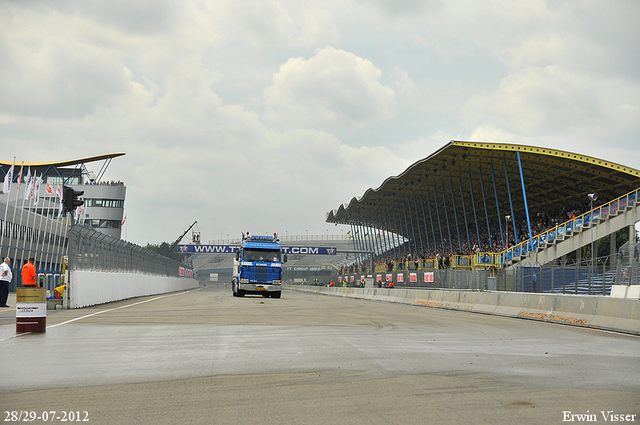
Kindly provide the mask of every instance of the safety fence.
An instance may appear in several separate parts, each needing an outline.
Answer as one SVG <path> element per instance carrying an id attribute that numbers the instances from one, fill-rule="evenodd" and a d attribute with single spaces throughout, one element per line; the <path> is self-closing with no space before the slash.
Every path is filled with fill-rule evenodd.
<path id="1" fill-rule="evenodd" d="M 192 268 L 182 266 L 177 262 L 136 245 L 104 234 L 79 224 L 70 226 L 68 220 L 55 218 L 58 214 L 57 208 L 50 208 L 45 205 L 37 208 L 31 206 L 21 207 L 22 202 L 11 201 L 10 203 L 0 202 L 0 262 L 9 257 L 12 276 L 9 290 L 13 292 L 22 285 L 21 269 L 33 257 L 40 286 L 51 291 L 64 282 L 63 276 L 66 269 L 79 270 L 140 273 L 154 275 L 192 277 L 194 273 Z"/>
<path id="2" fill-rule="evenodd" d="M 593 295 L 609 295 L 616 278 L 616 269 L 611 263 L 612 257 L 607 256 L 595 259 L 592 266 L 591 260 L 566 261 L 560 264 L 545 265 L 522 263 L 511 268 L 491 269 L 456 268 L 440 269 L 419 269 L 413 262 L 407 270 L 376 271 L 375 273 L 351 273 L 338 276 L 337 286 L 360 287 L 363 280 L 373 280 L 373 287 L 388 287 L 391 281 L 395 288 L 425 288 L 504 291 L 516 292 L 578 294 Z M 635 244 L 635 248 L 629 244 L 631 248 L 624 246 L 620 250 L 617 270 L 623 270 L 624 275 L 631 284 L 640 282 L 638 274 L 638 254 L 640 244 Z M 624 255 L 623 250 L 629 253 Z"/>
<path id="3" fill-rule="evenodd" d="M 85 227 L 81 225 L 73 225 L 69 231 L 69 268 L 75 270 L 85 270 L 105 272 L 129 272 L 167 276 L 193 276 L 193 270 L 182 266 L 178 262 L 126 241 L 120 240 Z"/>
<path id="4" fill-rule="evenodd" d="M 618 259 L 616 271 L 616 283 L 622 285 L 640 285 L 640 243 L 636 243 L 626 242 L 620 249 L 618 255 Z"/>

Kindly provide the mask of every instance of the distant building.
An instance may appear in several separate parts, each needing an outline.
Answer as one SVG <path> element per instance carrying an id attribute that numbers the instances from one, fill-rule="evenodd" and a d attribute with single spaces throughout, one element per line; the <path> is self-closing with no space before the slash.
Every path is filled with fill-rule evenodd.
<path id="1" fill-rule="evenodd" d="M 2 194 L 2 200 L 12 204 L 16 202 L 19 207 L 23 204 L 27 170 L 30 166 L 32 175 L 42 176 L 42 184 L 40 188 L 40 200 L 35 212 L 52 217 L 58 217 L 59 203 L 56 193 L 57 187 L 69 186 L 79 191 L 83 191 L 84 211 L 78 220 L 100 232 L 119 239 L 121 238 L 121 232 L 126 194 L 126 187 L 123 181 L 102 181 L 101 179 L 113 158 L 125 155 L 125 153 L 115 153 L 74 160 L 53 162 L 29 163 L 24 163 L 21 189 L 17 191 L 17 180 L 21 164 L 16 163 L 14 171 L 14 178 L 10 195 Z M 3 172 L 0 176 L 2 181 L 12 162 L 0 161 Z M 88 169 L 87 164 L 95 163 L 102 161 L 98 174 Z M 25 202 L 24 207 L 34 210 L 31 202 Z M 53 193 L 47 193 L 48 184 L 52 187 Z"/>

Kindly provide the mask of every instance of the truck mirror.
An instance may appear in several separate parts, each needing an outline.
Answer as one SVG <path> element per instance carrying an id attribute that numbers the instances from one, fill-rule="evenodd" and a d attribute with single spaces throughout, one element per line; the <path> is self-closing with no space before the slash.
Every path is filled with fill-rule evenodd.
<path id="1" fill-rule="evenodd" d="M 285 264 L 287 261 L 287 254 L 284 254 L 283 256 L 283 260 L 282 260 Z"/>
<path id="2" fill-rule="evenodd" d="M 236 253 L 235 257 L 236 261 L 239 261 L 239 251 L 237 252 Z"/>

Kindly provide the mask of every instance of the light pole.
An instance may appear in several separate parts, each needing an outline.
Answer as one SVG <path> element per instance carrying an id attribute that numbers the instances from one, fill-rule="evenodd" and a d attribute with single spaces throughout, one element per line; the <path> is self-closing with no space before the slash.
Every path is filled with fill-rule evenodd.
<path id="1" fill-rule="evenodd" d="M 598 199 L 598 195 L 596 192 L 588 194 L 588 198 L 590 201 L 590 219 L 591 227 L 590 225 L 591 233 L 591 262 L 589 286 L 589 294 L 591 294 L 591 288 L 594 271 L 595 255 L 594 245 L 593 214 L 593 202 Z"/>

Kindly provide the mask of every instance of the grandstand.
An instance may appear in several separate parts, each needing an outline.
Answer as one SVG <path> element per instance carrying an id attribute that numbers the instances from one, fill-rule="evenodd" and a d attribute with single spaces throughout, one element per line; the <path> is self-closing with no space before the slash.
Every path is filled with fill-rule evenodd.
<path id="1" fill-rule="evenodd" d="M 545 268 L 574 267 L 573 277 L 565 278 L 570 274 L 563 270 L 562 289 L 566 293 L 569 286 L 579 293 L 581 275 L 580 268 L 586 266 L 589 288 L 605 288 L 616 265 L 615 257 L 620 244 L 614 236 L 621 232 L 626 235 L 622 242 L 636 238 L 634 224 L 640 220 L 640 170 L 584 155 L 540 147 L 500 143 L 452 141 L 433 154 L 415 163 L 398 176 L 388 177 L 379 188 L 372 189 L 329 212 L 326 222 L 350 225 L 357 244 L 377 244 L 369 235 L 379 233 L 400 235 L 406 242 L 376 256 L 376 274 L 391 270 L 380 263 L 393 262 L 392 271 L 405 273 L 411 266 L 416 270 L 439 270 L 448 268 L 467 271 L 488 270 L 508 287 L 551 292 L 557 289 L 556 272 L 548 273 Z M 609 254 L 606 266 L 595 258 L 595 246 L 606 237 L 609 241 Z M 345 274 L 370 273 L 364 261 L 348 268 Z"/>

